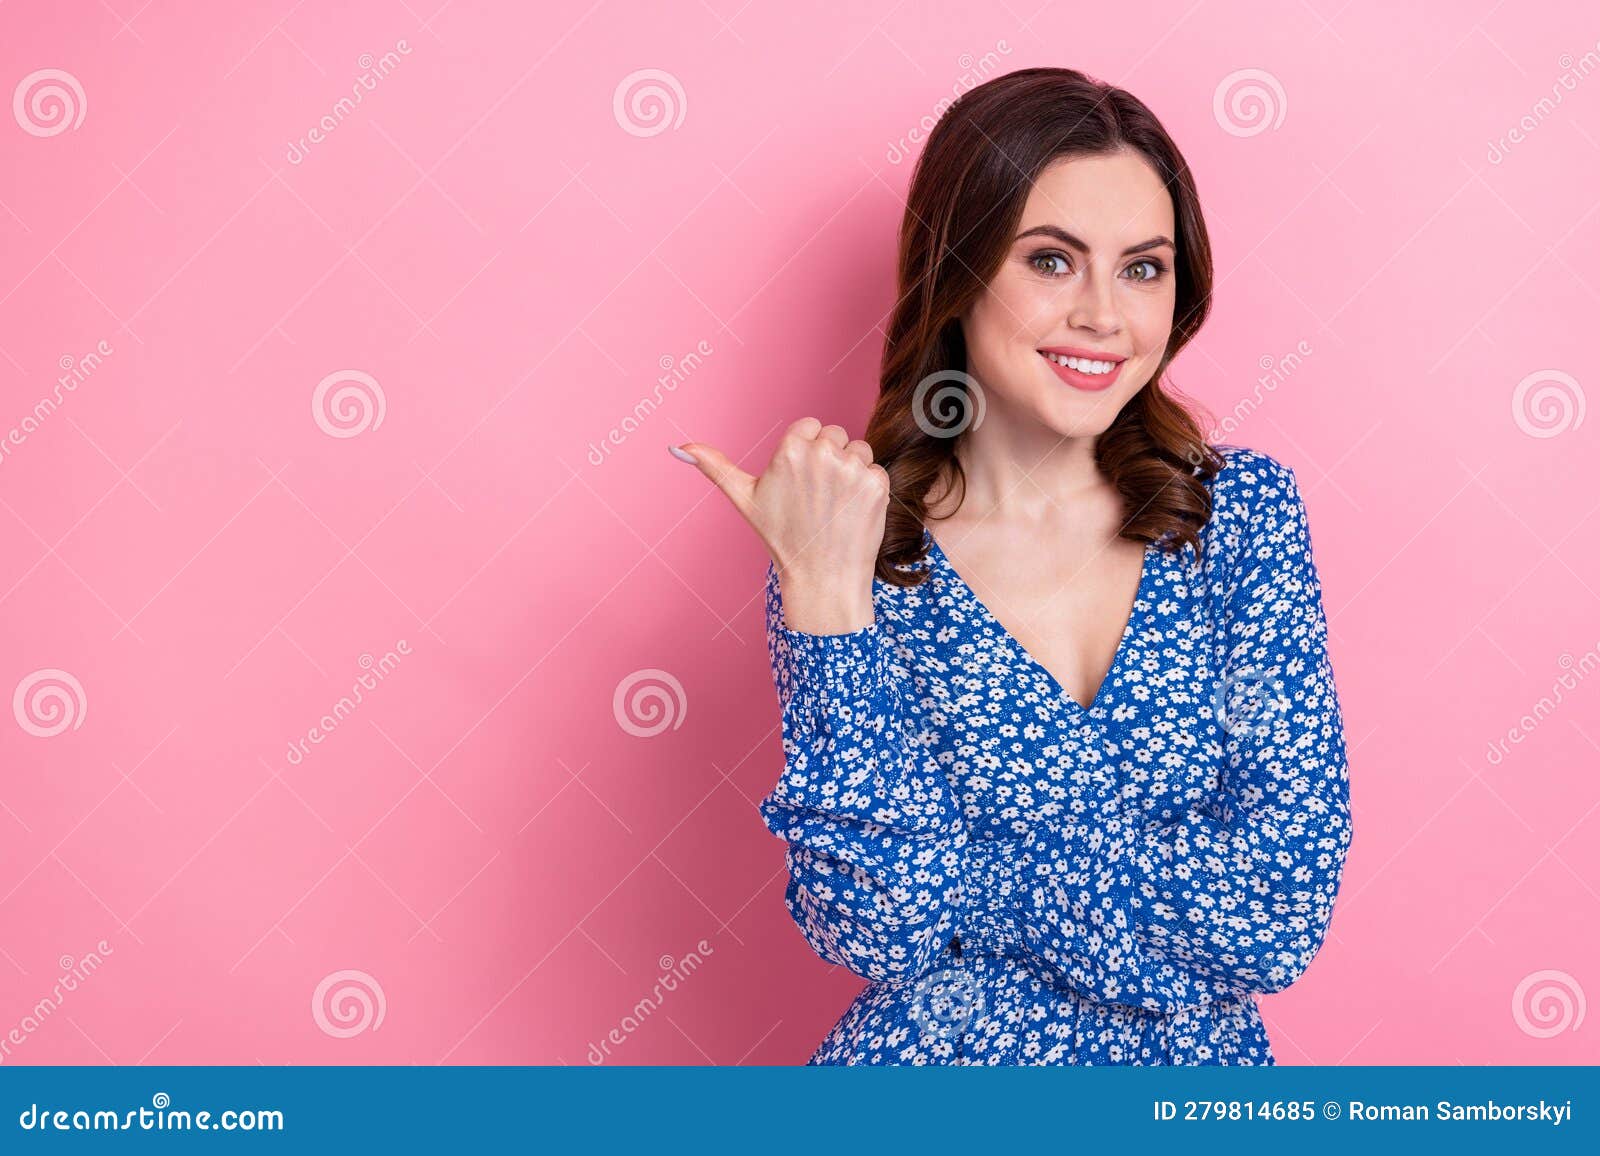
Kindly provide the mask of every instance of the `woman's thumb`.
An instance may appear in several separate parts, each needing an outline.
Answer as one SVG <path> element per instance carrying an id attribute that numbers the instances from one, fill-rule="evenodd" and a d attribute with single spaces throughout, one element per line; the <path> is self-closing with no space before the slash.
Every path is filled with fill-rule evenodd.
<path id="1" fill-rule="evenodd" d="M 740 512 L 747 517 L 752 504 L 756 478 L 738 466 L 718 449 L 703 443 L 690 442 L 679 446 L 669 445 L 668 449 L 676 457 L 693 463 L 726 494 Z"/>

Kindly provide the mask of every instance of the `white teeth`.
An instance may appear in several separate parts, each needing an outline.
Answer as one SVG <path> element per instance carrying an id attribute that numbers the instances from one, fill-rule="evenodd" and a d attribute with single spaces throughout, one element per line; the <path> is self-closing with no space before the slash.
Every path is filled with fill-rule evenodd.
<path id="1" fill-rule="evenodd" d="M 1080 372 L 1097 375 L 1110 372 L 1118 364 L 1112 362 L 1087 360 L 1045 352 L 1044 356 L 1056 363 L 1072 368 Z"/>

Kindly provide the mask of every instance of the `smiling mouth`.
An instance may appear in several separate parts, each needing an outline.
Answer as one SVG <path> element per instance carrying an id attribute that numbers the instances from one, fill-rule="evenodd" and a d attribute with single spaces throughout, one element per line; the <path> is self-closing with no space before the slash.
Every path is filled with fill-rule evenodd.
<path id="1" fill-rule="evenodd" d="M 1123 361 L 1098 360 L 1040 351 L 1041 356 L 1051 365 L 1052 369 L 1061 380 L 1075 388 L 1086 390 L 1097 390 L 1106 388 L 1115 382 L 1119 375 Z"/>

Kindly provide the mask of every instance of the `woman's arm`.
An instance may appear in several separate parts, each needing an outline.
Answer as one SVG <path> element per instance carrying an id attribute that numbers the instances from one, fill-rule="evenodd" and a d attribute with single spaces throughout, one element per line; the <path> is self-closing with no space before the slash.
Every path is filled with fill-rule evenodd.
<path id="1" fill-rule="evenodd" d="M 1220 797 L 1192 805 L 1180 820 L 1146 830 L 1136 803 L 1124 811 L 1114 798 L 1104 808 L 1034 832 L 1021 858 L 1019 918 L 1024 942 L 1063 982 L 1095 999 L 1168 1012 L 1221 998 L 1282 990 L 1301 975 L 1323 943 L 1352 833 L 1343 722 L 1327 648 L 1327 629 L 1304 504 L 1292 469 L 1262 456 L 1251 525 L 1244 534 L 1222 614 L 1226 651 L 1221 702 L 1227 758 Z"/>
<path id="2" fill-rule="evenodd" d="M 948 939 L 962 898 L 959 867 L 966 836 L 964 823 L 905 688 L 891 672 L 889 643 L 880 622 L 844 634 L 809 634 L 786 628 L 777 566 L 769 562 L 766 585 L 766 634 L 779 705 L 785 765 L 776 787 L 758 805 L 764 824 L 788 844 L 786 906 L 811 947 L 822 957 L 874 982 L 913 977 L 926 972 Z"/>

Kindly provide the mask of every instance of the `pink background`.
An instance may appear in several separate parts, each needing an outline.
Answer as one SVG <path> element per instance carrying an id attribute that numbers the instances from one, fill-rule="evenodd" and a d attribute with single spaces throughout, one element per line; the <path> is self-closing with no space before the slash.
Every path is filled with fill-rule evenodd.
<path id="1" fill-rule="evenodd" d="M 811 955 L 782 907 L 782 850 L 752 809 L 782 765 L 758 599 L 766 553 L 725 500 L 663 444 L 704 439 L 759 471 L 785 423 L 811 413 L 862 431 L 893 286 L 893 243 L 921 120 L 970 81 L 1041 63 L 1074 66 L 1132 89 L 1161 116 L 1195 168 L 1217 254 L 1217 309 L 1174 380 L 1211 410 L 1220 439 L 1264 449 L 1296 468 L 1308 496 L 1351 752 L 1357 829 L 1331 939 L 1301 984 L 1262 1002 L 1281 1063 L 1596 1063 L 1600 1031 L 1578 1028 L 1580 1001 L 1600 991 L 1600 578 L 1593 345 L 1600 294 L 1600 75 L 1576 78 L 1598 35 L 1590 6 L 1477 3 L 1070 6 L 855 3 L 333 4 L 14 0 L 0 8 L 0 63 L 8 93 L 41 68 L 69 72 L 83 93 L 76 127 L 13 112 L 0 127 L 0 431 L 13 430 L 97 347 L 110 351 L 0 458 L 0 692 L 67 672 L 65 730 L 16 703 L 0 732 L 0 1037 L 19 1031 L 4 1063 L 586 1063 L 615 1027 L 606 1063 L 801 1063 L 860 984 Z M 671 126 L 614 110 L 617 86 L 639 69 L 662 69 L 681 87 Z M 296 762 L 288 749 L 401 639 L 407 648 L 355 712 Z M 652 736 L 613 701 L 620 684 L 647 671 L 669 691 L 670 724 Z M 397 63 L 323 138 L 289 154 L 383 52 Z M 1215 104 L 1248 68 L 1270 73 L 1271 124 Z M 30 1012 L 103 939 L 103 964 L 36 1026 Z M 319 382 L 351 374 L 375 410 L 312 407 Z M 1548 717 L 1529 717 L 1571 664 L 1573 687 Z M 699 951 L 698 970 L 665 993 L 657 980 Z"/>

